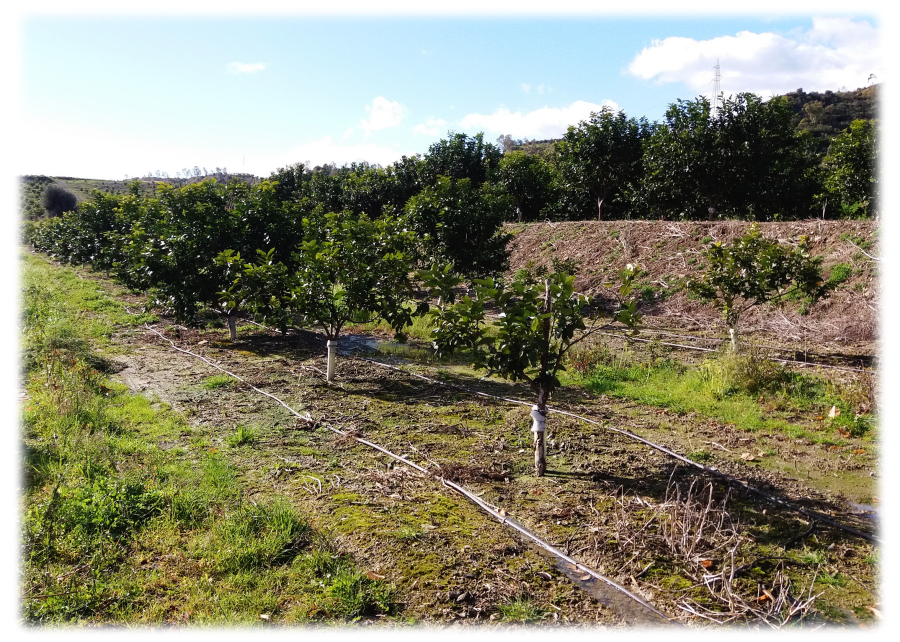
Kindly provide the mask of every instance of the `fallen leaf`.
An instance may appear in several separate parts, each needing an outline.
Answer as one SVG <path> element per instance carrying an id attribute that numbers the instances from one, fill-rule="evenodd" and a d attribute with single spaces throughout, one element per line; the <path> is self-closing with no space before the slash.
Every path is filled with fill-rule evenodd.
<path id="1" fill-rule="evenodd" d="M 879 610 L 873 606 L 866 606 L 865 608 L 867 609 L 875 615 L 878 619 L 879 619 L 883 618 Z"/>
<path id="2" fill-rule="evenodd" d="M 839 427 L 838 431 L 840 435 L 846 438 L 846 437 L 850 437 L 850 432 L 844 429 L 840 428 Z"/>
<path id="3" fill-rule="evenodd" d="M 386 576 L 378 574 L 372 571 L 366 571 L 366 575 L 368 579 L 373 580 L 384 580 Z"/>
<path id="4" fill-rule="evenodd" d="M 754 461 L 755 457 L 751 454 L 746 452 L 741 454 L 740 458 L 745 461 Z"/>
<path id="5" fill-rule="evenodd" d="M 267 621 L 270 619 L 270 615 L 268 614 L 260 614 L 260 618 Z"/>
<path id="6" fill-rule="evenodd" d="M 198 342 L 198 345 L 203 345 L 207 343 L 207 340 L 202 340 Z"/>
<path id="7" fill-rule="evenodd" d="M 865 449 L 859 448 L 853 451 L 856 455 L 863 454 L 867 451 Z"/>
<path id="8" fill-rule="evenodd" d="M 834 418 L 838 416 L 840 416 L 841 412 L 836 406 L 832 406 L 832 409 L 828 412 L 828 417 L 833 419 Z"/>
<path id="9" fill-rule="evenodd" d="M 843 447 L 841 446 L 831 445 L 833 446 L 829 446 L 829 450 L 834 451 L 838 451 L 842 450 Z"/>
<path id="10" fill-rule="evenodd" d="M 505 509 L 504 508 L 500 508 L 499 507 L 498 512 L 501 516 L 506 517 L 507 513 Z"/>
<path id="11" fill-rule="evenodd" d="M 700 559 L 700 565 L 704 568 L 708 568 L 712 567 L 714 561 L 706 559 L 702 559 L 701 561 Z"/>
<path id="12" fill-rule="evenodd" d="M 815 418 L 818 420 L 823 420 L 825 416 L 819 415 Z"/>

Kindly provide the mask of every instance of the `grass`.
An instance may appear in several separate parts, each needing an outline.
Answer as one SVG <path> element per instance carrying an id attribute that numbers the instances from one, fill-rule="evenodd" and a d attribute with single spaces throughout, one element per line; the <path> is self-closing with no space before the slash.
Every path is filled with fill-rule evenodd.
<path id="1" fill-rule="evenodd" d="M 70 269 L 54 276 L 32 257 L 26 257 L 23 350 L 32 357 L 26 364 L 26 387 L 29 397 L 22 416 L 24 471 L 22 534 L 22 619 L 30 624 L 127 624 L 177 622 L 259 625 L 261 613 L 274 621 L 303 623 L 323 619 L 342 621 L 397 612 L 393 587 L 364 575 L 351 557 L 340 553 L 327 532 L 315 530 L 284 496 L 258 494 L 247 502 L 237 469 L 223 453 L 200 453 L 188 447 L 196 431 L 177 413 L 110 380 L 92 365 L 98 357 L 92 347 L 107 337 L 118 310 L 106 303 L 85 310 L 83 301 L 103 302 L 102 293 L 89 297 L 90 281 L 72 281 Z M 252 443 L 257 434 L 251 427 L 237 426 L 233 444 Z M 330 573 L 306 560 L 326 555 L 337 560 Z M 65 295 L 66 288 L 81 290 L 74 307 Z M 164 450 L 158 445 L 163 441 L 185 445 Z"/>
<path id="2" fill-rule="evenodd" d="M 230 387 L 233 385 L 235 380 L 230 376 L 223 374 L 216 374 L 204 379 L 201 385 L 208 390 L 213 390 L 221 388 Z"/>
<path id="3" fill-rule="evenodd" d="M 514 598 L 506 604 L 498 605 L 497 611 L 500 615 L 502 620 L 511 622 L 524 623 L 535 622 L 546 618 L 546 611 L 535 604 L 526 596 Z"/>
<path id="4" fill-rule="evenodd" d="M 777 430 L 793 436 L 838 444 L 840 429 L 853 436 L 862 436 L 871 430 L 875 420 L 871 415 L 854 413 L 852 409 L 860 395 L 813 376 L 800 374 L 749 353 L 736 355 L 731 350 L 717 354 L 692 368 L 671 360 L 651 357 L 648 362 L 639 362 L 629 348 L 614 352 L 602 345 L 588 350 L 574 351 L 570 358 L 572 373 L 564 376 L 568 383 L 580 385 L 594 394 L 605 394 L 671 410 L 677 413 L 695 412 L 724 423 L 732 423 L 746 431 Z M 831 433 L 815 434 L 779 418 L 771 409 L 804 413 L 812 419 L 826 414 L 833 404 L 843 412 L 828 423 Z"/>
<path id="5" fill-rule="evenodd" d="M 239 447 L 245 445 L 251 445 L 256 442 L 258 435 L 255 429 L 249 426 L 239 425 L 234 432 L 228 439 L 228 444 L 233 447 Z"/>

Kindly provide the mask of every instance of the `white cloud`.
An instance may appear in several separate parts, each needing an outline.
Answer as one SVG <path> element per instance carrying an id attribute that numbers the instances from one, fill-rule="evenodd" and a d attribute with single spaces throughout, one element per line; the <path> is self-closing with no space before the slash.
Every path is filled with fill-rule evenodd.
<path id="1" fill-rule="evenodd" d="M 420 123 L 413 128 L 413 133 L 418 136 L 420 134 L 432 137 L 441 135 L 445 131 L 446 121 L 439 118 L 428 118 L 425 123 Z"/>
<path id="2" fill-rule="evenodd" d="M 584 101 L 577 101 L 566 107 L 558 108 L 544 107 L 527 113 L 511 112 L 505 108 L 499 108 L 491 115 L 471 114 L 464 117 L 460 124 L 463 131 L 488 131 L 500 134 L 508 134 L 515 138 L 544 139 L 558 137 L 565 133 L 568 127 L 588 118 L 592 112 L 600 111 L 605 106 L 617 111 L 620 107 L 612 100 L 605 100 L 601 105 Z"/>
<path id="3" fill-rule="evenodd" d="M 344 133 L 341 140 L 345 140 L 352 136 L 353 132 L 355 131 L 353 127 L 349 127 Z"/>
<path id="4" fill-rule="evenodd" d="M 398 126 L 408 111 L 406 107 L 398 102 L 392 102 L 381 96 L 377 96 L 373 101 L 371 106 L 367 106 L 366 110 L 369 114 L 369 118 L 360 120 L 360 124 L 368 137 L 372 132 L 386 129 Z"/>
<path id="5" fill-rule="evenodd" d="M 262 63 L 248 63 L 232 62 L 227 65 L 227 72 L 235 74 L 252 74 L 266 69 L 266 64 Z"/>
<path id="6" fill-rule="evenodd" d="M 353 162 L 365 161 L 374 164 L 385 166 L 399 160 L 402 155 L 412 156 L 415 152 L 372 143 L 352 144 L 345 144 L 334 142 L 331 136 L 327 135 L 317 140 L 302 144 L 275 158 L 265 164 L 272 167 L 266 171 L 270 172 L 275 168 L 298 162 L 308 163 L 312 166 L 328 164 L 333 162 L 340 166 Z"/>
<path id="7" fill-rule="evenodd" d="M 520 88 L 526 93 L 530 93 L 531 87 L 531 85 L 527 83 L 521 83 Z"/>
<path id="8" fill-rule="evenodd" d="M 852 89 L 866 86 L 870 74 L 875 73 L 882 81 L 883 65 L 879 44 L 879 30 L 867 22 L 840 18 L 814 18 L 812 28 L 783 34 L 742 31 L 733 36 L 724 36 L 701 41 L 680 37 L 673 37 L 655 41 L 636 56 L 625 70 L 632 75 L 659 83 L 683 82 L 692 90 L 708 94 L 712 92 L 713 66 L 720 60 L 722 90 L 726 95 L 742 91 L 749 91 L 764 95 L 787 92 L 802 87 L 808 90 L 838 89 L 843 86 Z"/>

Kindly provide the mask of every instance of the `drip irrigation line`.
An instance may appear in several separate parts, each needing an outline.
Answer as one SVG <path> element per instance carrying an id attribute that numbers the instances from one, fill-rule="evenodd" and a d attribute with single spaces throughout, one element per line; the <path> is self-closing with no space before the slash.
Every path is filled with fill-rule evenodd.
<path id="1" fill-rule="evenodd" d="M 758 489 L 741 480 L 724 473 L 713 467 L 708 467 L 693 461 L 667 448 L 628 431 L 610 426 L 583 416 L 554 408 L 548 405 L 546 411 L 579 419 L 588 423 L 629 437 L 682 462 L 740 487 L 746 491 L 757 495 L 766 500 L 824 523 L 874 543 L 881 543 L 877 537 L 831 519 L 823 514 L 798 506 Z M 531 403 L 515 399 L 502 397 L 474 390 L 458 385 L 439 381 L 401 368 L 362 357 L 354 358 L 397 371 L 434 383 L 463 391 L 472 394 L 531 407 Z"/>
<path id="2" fill-rule="evenodd" d="M 334 427 L 327 422 L 321 422 L 325 427 L 333 432 L 345 437 L 350 437 L 361 443 L 405 464 L 438 481 L 448 488 L 464 496 L 501 523 L 506 525 L 537 546 L 569 566 L 568 572 L 576 571 L 586 575 L 579 580 L 582 582 L 591 579 L 602 583 L 641 606 L 661 622 L 684 628 L 684 626 L 656 609 L 640 597 L 594 570 L 580 563 L 557 549 L 507 515 L 505 510 L 493 506 L 465 488 L 401 456 L 394 453 L 379 445 Z M 194 357 L 247 385 L 253 390 L 272 399 L 300 419 L 308 423 L 314 423 L 310 413 L 302 414 L 277 397 L 254 386 L 241 377 L 199 354 L 181 348 L 153 327 L 145 324 L 146 328 L 168 343 L 174 350 Z"/>
<path id="3" fill-rule="evenodd" d="M 877 369 L 863 369 L 808 362 L 795 360 L 772 358 L 771 361 L 780 363 L 791 364 L 807 367 L 818 367 L 836 370 L 865 373 L 877 373 Z M 661 345 L 675 347 L 690 350 L 708 352 L 717 352 L 718 349 L 709 348 L 664 342 L 657 342 Z M 600 333 L 600 334 L 628 341 L 634 341 L 648 343 L 652 343 L 653 340 L 634 337 L 626 337 L 613 333 Z M 777 350 L 783 350 L 778 348 L 771 348 Z"/>

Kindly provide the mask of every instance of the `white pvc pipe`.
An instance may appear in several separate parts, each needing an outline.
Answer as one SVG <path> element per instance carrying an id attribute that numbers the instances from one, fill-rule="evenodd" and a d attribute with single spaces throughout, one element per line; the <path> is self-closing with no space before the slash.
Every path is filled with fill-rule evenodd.
<path id="1" fill-rule="evenodd" d="M 327 367 L 326 378 L 327 382 L 332 382 L 334 377 L 334 373 L 335 355 L 338 342 L 337 340 L 327 340 Z"/>

